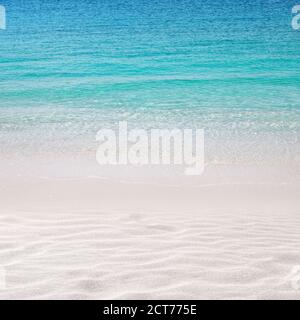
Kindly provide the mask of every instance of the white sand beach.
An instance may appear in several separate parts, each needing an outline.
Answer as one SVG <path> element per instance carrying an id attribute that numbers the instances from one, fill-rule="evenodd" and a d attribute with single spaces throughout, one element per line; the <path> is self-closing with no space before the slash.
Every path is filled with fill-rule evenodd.
<path id="1" fill-rule="evenodd" d="M 105 1 L 1 1 L 0 22 L 0 299 L 300 299 L 300 25 L 298 7 L 294 1 L 225 1 L 160 1 Z"/>
<path id="2" fill-rule="evenodd" d="M 300 263 L 300 247 L 299 184 L 296 179 L 290 183 L 281 183 L 270 180 L 264 183 L 258 183 L 255 175 L 250 179 L 234 180 L 230 183 L 225 179 L 212 180 L 208 174 L 192 182 L 184 177 L 178 184 L 162 181 L 151 182 L 150 178 L 137 181 L 118 181 L 114 179 L 76 178 L 70 179 L 2 175 L 0 190 L 0 264 L 5 275 L 5 288 L 0 289 L 0 299 L 300 299 L 300 286 L 297 274 Z"/>

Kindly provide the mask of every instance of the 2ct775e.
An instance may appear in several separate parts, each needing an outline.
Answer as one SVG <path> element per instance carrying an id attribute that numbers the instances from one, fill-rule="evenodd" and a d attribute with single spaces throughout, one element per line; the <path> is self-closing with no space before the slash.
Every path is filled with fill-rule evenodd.
<path id="1" fill-rule="evenodd" d="M 148 315 L 196 315 L 197 313 L 197 306 L 195 305 L 183 305 L 177 304 L 175 305 L 148 305 L 146 310 Z"/>

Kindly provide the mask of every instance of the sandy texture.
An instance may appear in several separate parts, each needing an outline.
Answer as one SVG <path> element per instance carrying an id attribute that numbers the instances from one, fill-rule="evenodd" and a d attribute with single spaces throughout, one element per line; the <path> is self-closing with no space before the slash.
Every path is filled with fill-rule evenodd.
<path id="1" fill-rule="evenodd" d="M 1 184 L 0 229 L 0 264 L 5 271 L 6 288 L 0 287 L 0 299 L 120 299 L 228 299 L 300 299 L 300 292 L 297 288 L 298 280 L 289 274 L 300 265 L 300 242 L 299 185 L 269 185 L 177 186 L 123 183 L 95 180 L 7 179 Z"/>

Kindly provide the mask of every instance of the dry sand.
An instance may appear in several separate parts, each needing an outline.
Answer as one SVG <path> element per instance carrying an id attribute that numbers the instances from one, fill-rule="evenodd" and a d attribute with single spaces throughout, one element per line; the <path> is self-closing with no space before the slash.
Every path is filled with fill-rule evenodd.
<path id="1" fill-rule="evenodd" d="M 0 289 L 0 299 L 300 299 L 300 279 L 289 274 L 300 265 L 300 245 L 299 184 L 255 184 L 247 183 L 225 184 L 185 184 L 173 185 L 144 182 L 135 183 L 96 179 L 55 179 L 2 177 L 0 191 L 0 263 L 6 282 Z"/>

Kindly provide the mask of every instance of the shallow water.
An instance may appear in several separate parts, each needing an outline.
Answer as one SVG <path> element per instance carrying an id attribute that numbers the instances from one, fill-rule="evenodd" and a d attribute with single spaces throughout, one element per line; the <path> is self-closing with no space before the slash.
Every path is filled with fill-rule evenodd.
<path id="1" fill-rule="evenodd" d="M 5 0 L 1 3 L 7 7 L 7 30 L 0 32 L 0 131 L 1 153 L 38 152 L 53 149 L 62 153 L 69 149 L 78 153 L 93 150 L 95 133 L 104 126 L 114 126 L 118 120 L 127 120 L 131 126 L 148 127 L 192 127 L 205 128 L 208 141 L 208 156 L 211 161 L 224 161 L 224 157 L 234 154 L 237 161 L 260 161 L 266 153 L 278 158 L 285 157 L 298 162 L 300 122 L 300 32 L 294 31 L 291 26 L 293 1 L 266 0 L 240 1 L 227 0 L 220 3 L 206 0 L 151 1 L 147 0 L 107 1 L 31 1 Z"/>

